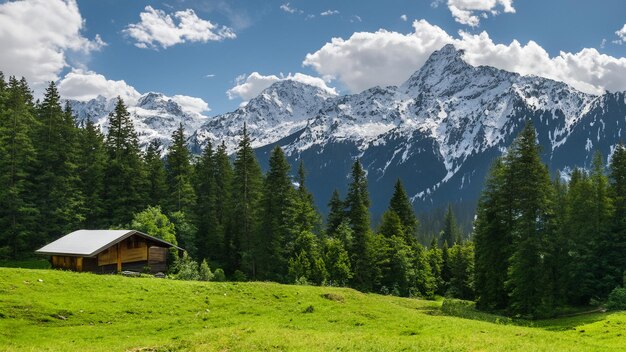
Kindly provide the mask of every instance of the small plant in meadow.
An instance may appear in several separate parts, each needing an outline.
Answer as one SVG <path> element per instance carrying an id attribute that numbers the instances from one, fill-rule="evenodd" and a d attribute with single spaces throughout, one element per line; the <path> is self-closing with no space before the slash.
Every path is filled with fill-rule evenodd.
<path id="1" fill-rule="evenodd" d="M 199 277 L 200 281 L 212 281 L 214 277 L 214 275 L 211 271 L 206 259 L 204 259 L 201 264 L 199 270 Z"/>
<path id="2" fill-rule="evenodd" d="M 626 288 L 617 287 L 609 294 L 608 299 L 605 307 L 609 310 L 626 310 Z"/>
<path id="3" fill-rule="evenodd" d="M 236 281 L 240 282 L 247 281 L 247 277 L 246 276 L 242 271 L 238 270 L 236 270 L 233 274 L 233 281 Z"/>
<path id="4" fill-rule="evenodd" d="M 226 281 L 226 277 L 224 272 L 223 269 L 219 268 L 218 268 L 214 271 L 212 281 L 218 282 L 222 282 Z"/>
<path id="5" fill-rule="evenodd" d="M 200 276 L 198 270 L 198 266 L 197 262 L 190 258 L 186 252 L 179 258 L 175 261 L 173 278 L 180 280 L 199 280 Z"/>

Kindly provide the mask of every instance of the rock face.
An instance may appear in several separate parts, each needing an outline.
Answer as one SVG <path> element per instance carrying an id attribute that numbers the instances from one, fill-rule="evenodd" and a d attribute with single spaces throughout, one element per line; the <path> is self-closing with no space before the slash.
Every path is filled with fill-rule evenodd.
<path id="1" fill-rule="evenodd" d="M 626 123 L 626 101 L 624 92 L 609 93 L 599 96 L 582 93 L 563 83 L 535 76 L 525 76 L 485 66 L 473 67 L 463 60 L 463 52 L 448 44 L 433 54 L 422 67 L 400 86 L 375 87 L 353 95 L 336 96 L 315 87 L 288 80 L 277 82 L 247 104 L 233 112 L 209 118 L 184 112 L 155 93 L 146 94 L 132 110 L 143 143 L 152 138 L 168 138 L 181 119 L 189 132 L 191 149 L 197 152 L 208 142 L 225 143 L 230 151 L 235 150 L 243 123 L 247 122 L 261 164 L 266 167 L 270 151 L 276 145 L 283 146 L 292 166 L 303 160 L 308 171 L 308 183 L 322 211 L 335 187 L 345 194 L 351 163 L 359 157 L 367 170 L 374 216 L 380 215 L 387 206 L 396 178 L 402 179 L 417 211 L 443 206 L 449 202 L 475 203 L 492 160 L 503 153 L 527 120 L 532 121 L 537 129 L 544 159 L 553 171 L 589 165 L 593 154 L 597 149 L 607 157 L 622 139 L 622 128 Z M 92 111 L 106 110 L 110 103 L 97 98 L 79 109 L 79 118 L 90 118 Z"/>

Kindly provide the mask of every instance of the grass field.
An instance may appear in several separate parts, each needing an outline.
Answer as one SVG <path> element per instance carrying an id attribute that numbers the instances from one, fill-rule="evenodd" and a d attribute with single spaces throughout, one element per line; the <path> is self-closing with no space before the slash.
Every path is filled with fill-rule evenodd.
<path id="1" fill-rule="evenodd" d="M 160 279 L 94 275 L 47 270 L 0 268 L 0 350 L 5 351 L 240 351 L 316 351 L 320 350 L 399 351 L 612 351 L 626 350 L 626 313 L 598 313 L 567 318 L 534 322 L 532 326 L 520 326 L 510 322 L 477 320 L 444 315 L 439 302 L 366 294 L 349 289 L 281 285 L 269 283 L 217 283 L 185 282 Z"/>

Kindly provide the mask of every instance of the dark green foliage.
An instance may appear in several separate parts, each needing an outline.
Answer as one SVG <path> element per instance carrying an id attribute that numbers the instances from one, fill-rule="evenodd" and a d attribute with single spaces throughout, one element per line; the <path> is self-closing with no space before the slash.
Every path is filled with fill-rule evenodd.
<path id="1" fill-rule="evenodd" d="M 328 238 L 325 242 L 324 262 L 328 273 L 328 284 L 334 286 L 346 286 L 352 277 L 352 273 L 351 268 L 349 254 L 342 240 L 338 238 Z M 349 226 L 343 226 L 343 228 L 339 227 L 341 231 L 350 231 Z"/>
<path id="2" fill-rule="evenodd" d="M 217 226 L 214 235 L 218 240 L 221 239 L 220 251 L 217 254 L 215 259 L 220 265 L 225 266 L 230 263 L 229 258 L 232 258 L 233 249 L 232 244 L 232 231 L 228 230 L 234 225 L 231 221 L 232 207 L 232 197 L 231 195 L 233 179 L 233 169 L 226 151 L 226 147 L 223 142 L 217 149 L 215 156 L 215 181 L 216 185 L 215 202 Z"/>
<path id="3" fill-rule="evenodd" d="M 611 225 L 611 230 L 609 242 L 603 243 L 603 249 L 602 258 L 607 263 L 605 267 L 608 271 L 606 280 L 602 286 L 602 290 L 605 291 L 611 282 L 622 287 L 624 286 L 624 271 L 626 268 L 626 150 L 621 143 L 616 148 L 612 156 L 610 168 L 610 195 L 612 200 L 613 210 Z M 605 247 L 608 243 L 610 247 Z"/>
<path id="4" fill-rule="evenodd" d="M 79 132 L 80 147 L 79 159 L 77 171 L 80 179 L 80 187 L 84 198 L 85 210 L 85 214 L 84 226 L 88 229 L 97 229 L 108 225 L 104 219 L 105 215 L 104 193 L 105 173 L 108 161 L 104 143 L 104 137 L 97 126 L 89 119 L 85 126 Z"/>
<path id="5" fill-rule="evenodd" d="M 167 195 L 167 185 L 166 174 L 161 152 L 161 143 L 155 138 L 148 146 L 144 157 L 145 161 L 147 178 L 147 200 L 152 206 L 163 204 Z"/>
<path id="6" fill-rule="evenodd" d="M 218 218 L 217 191 L 217 174 L 216 157 L 213 151 L 212 145 L 209 143 L 205 148 L 200 158 L 195 165 L 194 180 L 194 187 L 197 198 L 196 200 L 195 215 L 197 230 L 197 234 L 195 240 L 195 245 L 197 248 L 198 257 L 215 261 L 221 258 L 220 254 L 224 249 L 224 242 L 223 231 L 219 226 Z"/>
<path id="7" fill-rule="evenodd" d="M 40 236 L 34 245 L 42 245 L 80 227 L 84 220 L 84 200 L 79 186 L 80 181 L 77 169 L 79 158 L 79 142 L 78 129 L 75 125 L 71 110 L 68 108 L 64 111 L 60 104 L 60 97 L 54 83 L 52 81 L 45 92 L 43 101 L 37 108 L 37 117 L 38 123 L 34 131 L 35 144 L 37 155 L 35 165 L 34 188 L 36 195 L 36 204 L 39 210 L 38 226 L 37 230 Z"/>
<path id="8" fill-rule="evenodd" d="M 198 252 L 196 246 L 196 237 L 197 229 L 185 213 L 181 211 L 176 211 L 178 212 L 170 213 L 169 217 L 174 227 L 175 232 L 177 241 L 179 246 L 185 249 L 188 254 L 192 257 L 197 258 L 198 256 Z"/>
<path id="9" fill-rule="evenodd" d="M 609 294 L 606 305 L 605 305 L 608 310 L 626 310 L 626 288 L 617 287 Z"/>
<path id="10" fill-rule="evenodd" d="M 336 231 L 340 224 L 346 219 L 345 212 L 345 207 L 343 202 L 340 197 L 338 190 L 335 189 L 328 204 L 329 213 L 328 214 L 326 224 L 326 234 L 331 237 Z"/>
<path id="11" fill-rule="evenodd" d="M 402 224 L 404 236 L 407 243 L 412 245 L 417 240 L 418 221 L 413 209 L 413 207 L 399 178 L 394 187 L 394 192 L 390 201 L 389 209 L 395 212 L 398 216 Z"/>
<path id="12" fill-rule="evenodd" d="M 170 212 L 181 211 L 191 214 L 195 205 L 196 197 L 192 184 L 193 170 L 191 164 L 189 151 L 187 147 L 186 140 L 182 123 L 181 122 L 178 129 L 173 132 L 172 137 L 172 143 L 169 149 L 166 160 L 166 168 L 168 187 L 168 193 L 167 208 Z"/>
<path id="13" fill-rule="evenodd" d="M 317 284 L 322 284 L 326 282 L 328 275 L 324 261 L 319 247 L 318 240 L 314 234 L 308 231 L 302 231 L 295 237 L 293 248 L 293 253 L 288 262 L 288 272 L 292 282 L 309 282 Z"/>
<path id="14" fill-rule="evenodd" d="M 347 218 L 353 233 L 353 242 L 350 250 L 351 254 L 351 265 L 353 269 L 353 286 L 365 291 L 370 291 L 373 287 L 374 274 L 371 262 L 372 257 L 370 221 L 369 207 L 370 203 L 367 187 L 367 181 L 365 172 L 362 167 L 361 163 L 357 160 L 353 164 L 351 176 L 351 181 L 345 203 Z"/>
<path id="15" fill-rule="evenodd" d="M 444 223 L 444 227 L 441 233 L 439 240 L 440 245 L 443 245 L 444 241 L 448 243 L 448 245 L 453 245 L 461 242 L 461 232 L 458 226 L 454 213 L 453 213 L 451 205 L 448 205 L 448 209 L 445 215 Z"/>
<path id="16" fill-rule="evenodd" d="M 474 251 L 473 244 L 470 242 L 465 244 L 455 244 L 449 251 L 449 264 L 451 277 L 450 278 L 446 294 L 448 296 L 468 300 L 474 299 L 474 292 L 473 288 L 474 284 Z"/>
<path id="17" fill-rule="evenodd" d="M 118 225 L 128 223 L 132 215 L 146 206 L 146 179 L 144 165 L 140 153 L 136 131 L 130 118 L 130 114 L 121 98 L 119 97 L 114 110 L 109 116 L 109 128 L 105 144 L 109 162 L 105 171 L 104 201 L 109 225 Z"/>
<path id="18" fill-rule="evenodd" d="M 0 76 L 0 257 L 9 257 L 16 258 L 25 252 L 31 250 L 42 241 L 36 231 L 36 224 L 38 211 L 35 205 L 35 195 L 33 191 L 34 164 L 36 159 L 36 152 L 31 136 L 32 130 L 36 125 L 36 121 L 33 115 L 32 94 L 17 79 L 11 77 L 8 85 L 5 85 L 4 76 Z"/>
<path id="19" fill-rule="evenodd" d="M 232 185 L 232 216 L 231 220 L 232 240 L 229 262 L 231 270 L 240 270 L 249 274 L 252 278 L 256 278 L 257 266 L 257 257 L 259 252 L 257 235 L 260 223 L 260 214 L 263 183 L 263 178 L 260 167 L 256 159 L 246 127 L 244 126 L 242 138 L 239 144 L 234 165 L 234 173 Z"/>

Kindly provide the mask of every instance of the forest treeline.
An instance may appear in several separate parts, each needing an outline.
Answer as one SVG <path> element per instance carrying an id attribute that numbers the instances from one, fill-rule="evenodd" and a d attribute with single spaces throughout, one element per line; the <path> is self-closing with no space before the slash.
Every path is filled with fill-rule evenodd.
<path id="1" fill-rule="evenodd" d="M 347 194 L 343 198 L 335 191 L 328 206 L 328 217 L 324 220 L 314 205 L 313 195 L 307 190 L 305 166 L 301 164 L 294 174 L 280 147 L 272 151 L 267 172 L 263 173 L 256 159 L 245 126 L 235 155 L 229 156 L 224 145 L 207 145 L 200 156 L 194 157 L 189 153 L 182 125 L 172 134 L 170 147 L 164 155 L 158 142 L 152 142 L 143 153 L 129 113 L 121 98 L 109 116 L 107 134 L 103 135 L 93 122 L 87 121 L 84 126 L 77 126 L 69 105 L 63 106 L 54 82 L 49 85 L 41 102 L 35 102 L 26 80 L 0 79 L 0 196 L 0 256 L 12 258 L 31 256 L 34 249 L 78 228 L 133 228 L 178 244 L 187 250 L 186 260 L 207 261 L 211 268 L 218 268 L 230 278 L 347 286 L 367 291 L 409 296 L 431 297 L 448 293 L 461 298 L 473 298 L 472 282 L 473 250 L 471 242 L 463 243 L 452 213 L 448 214 L 441 242 L 426 248 L 417 241 L 418 222 L 401 182 L 397 182 L 387 210 L 375 230 L 371 225 L 366 174 L 358 160 L 354 162 Z M 189 270 L 189 263 L 178 263 L 173 270 Z"/>
<path id="2" fill-rule="evenodd" d="M 156 140 L 142 152 L 129 112 L 120 98 L 109 116 L 106 136 L 91 120 L 78 127 L 69 105 L 63 106 L 54 83 L 50 83 L 42 100 L 35 102 L 26 80 L 0 77 L 0 257 L 14 259 L 32 255 L 33 250 L 75 229 L 128 228 L 139 230 L 185 247 L 187 254 L 172 269 L 192 278 L 213 276 L 209 268 L 219 268 L 219 276 L 237 280 L 268 280 L 285 283 L 349 286 L 363 291 L 406 296 L 432 297 L 442 295 L 475 300 L 481 309 L 525 317 L 550 316 L 558 307 L 585 305 L 606 299 L 612 290 L 623 286 L 626 261 L 626 150 L 620 145 L 615 148 L 608 166 L 597 153 L 591 170 L 575 169 L 565 183 L 560 174 L 551 179 L 547 166 L 542 163 L 534 129 L 529 122 L 505 154 L 494 162 L 479 202 L 471 240 L 464 240 L 449 206 L 440 235 L 426 247 L 419 243 L 418 220 L 400 179 L 396 182 L 389 205 L 376 227 L 372 226 L 366 173 L 358 159 L 353 164 L 345 197 L 334 191 L 323 220 L 306 185 L 305 164 L 293 171 L 280 146 L 271 152 L 268 170 L 263 174 L 244 126 L 235 155 L 228 155 L 225 145 L 207 145 L 200 156 L 190 155 L 182 125 L 173 133 L 167 153 Z"/>

